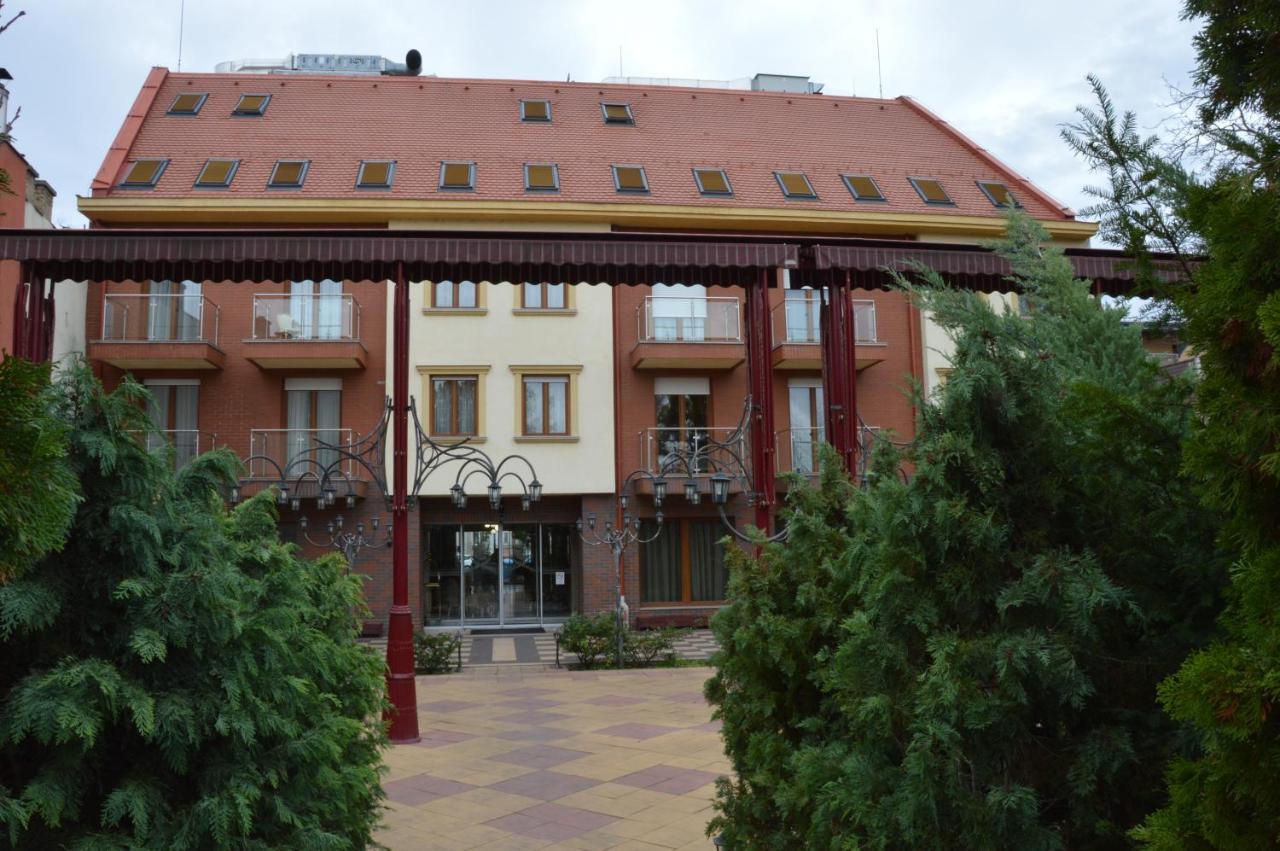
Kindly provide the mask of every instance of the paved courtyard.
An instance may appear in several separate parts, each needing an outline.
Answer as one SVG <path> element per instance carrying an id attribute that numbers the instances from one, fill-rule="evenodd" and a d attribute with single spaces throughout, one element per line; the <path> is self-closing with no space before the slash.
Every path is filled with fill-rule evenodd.
<path id="1" fill-rule="evenodd" d="M 716 777 L 728 771 L 717 728 L 701 692 L 709 667 L 589 672 L 546 671 L 506 666 L 417 679 L 422 743 L 391 748 L 386 756 L 388 807 L 378 840 L 393 849 L 701 849 L 714 848 L 706 833 Z"/>

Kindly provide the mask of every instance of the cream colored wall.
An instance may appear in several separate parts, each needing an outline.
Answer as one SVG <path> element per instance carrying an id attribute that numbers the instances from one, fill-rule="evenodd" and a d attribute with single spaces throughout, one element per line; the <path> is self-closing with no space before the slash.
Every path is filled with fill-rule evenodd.
<path id="1" fill-rule="evenodd" d="M 428 426 L 428 389 L 418 367 L 451 366 L 488 366 L 482 377 L 482 404 L 480 430 L 485 441 L 475 444 L 496 461 L 514 452 L 529 458 L 547 494 L 611 493 L 615 488 L 613 374 L 612 290 L 605 286 L 576 285 L 572 289 L 573 313 L 562 315 L 515 313 L 520 297 L 514 284 L 482 284 L 485 313 L 478 315 L 423 314 L 428 297 L 427 283 L 410 286 L 410 393 L 417 401 L 419 419 Z M 530 365 L 581 366 L 576 376 L 576 413 L 573 442 L 542 442 L 518 439 L 518 376 L 510 368 Z M 420 493 L 426 495 L 447 495 L 457 470 L 448 467 L 434 474 Z M 477 478 L 467 490 L 472 499 L 484 499 Z M 387 337 L 387 363 L 393 364 L 391 334 Z M 390 297 L 387 328 L 392 328 Z"/>

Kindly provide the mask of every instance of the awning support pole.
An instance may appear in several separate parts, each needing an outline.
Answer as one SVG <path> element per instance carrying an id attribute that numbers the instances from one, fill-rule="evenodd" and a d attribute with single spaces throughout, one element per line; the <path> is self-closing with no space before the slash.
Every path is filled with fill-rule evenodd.
<path id="1" fill-rule="evenodd" d="M 833 272 L 820 307 L 820 324 L 823 385 L 826 405 L 825 420 L 826 440 L 833 446 L 847 470 L 856 476 L 857 439 L 859 427 L 856 400 L 856 335 L 853 318 L 851 272 Z"/>
<path id="2" fill-rule="evenodd" d="M 756 496 L 755 511 L 755 525 L 767 534 L 771 533 L 771 512 L 775 497 L 775 461 L 776 457 L 774 415 L 772 352 L 772 331 L 769 308 L 770 280 L 778 274 L 776 269 L 763 269 L 758 285 L 747 287 L 745 313 L 749 392 L 752 403 L 750 441 L 752 488 Z"/>

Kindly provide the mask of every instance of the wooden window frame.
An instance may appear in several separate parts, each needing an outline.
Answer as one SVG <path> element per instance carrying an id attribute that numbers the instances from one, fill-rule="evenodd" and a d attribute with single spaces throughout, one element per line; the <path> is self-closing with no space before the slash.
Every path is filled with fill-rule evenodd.
<path id="1" fill-rule="evenodd" d="M 533 313 L 551 313 L 555 314 L 571 312 L 574 307 L 572 297 L 573 290 L 572 286 L 566 282 L 522 282 L 519 286 L 519 306 L 517 310 Z M 552 285 L 558 285 L 563 287 L 563 304 L 557 308 L 548 306 L 548 294 Z M 526 300 L 528 287 L 537 287 L 540 292 L 540 305 L 529 305 Z"/>
<path id="2" fill-rule="evenodd" d="M 490 370 L 490 365 L 436 365 L 418 366 L 416 369 L 424 383 L 422 397 L 428 399 L 427 416 L 427 429 L 430 436 L 444 439 L 454 439 L 472 444 L 484 443 L 487 439 L 485 430 L 486 400 L 486 386 L 485 378 Z M 453 379 L 474 380 L 476 384 L 475 425 L 477 433 L 470 435 L 448 435 L 434 433 L 434 386 L 432 382 L 436 379 Z M 456 425 L 456 411 L 452 423 Z"/>
<path id="3" fill-rule="evenodd" d="M 319 431 L 315 424 L 318 419 L 318 393 L 323 392 L 338 392 L 338 417 L 339 425 L 336 430 L 340 431 L 345 427 L 340 424 L 344 421 L 343 412 L 343 391 L 342 387 L 326 388 L 290 389 L 286 385 L 281 396 L 282 408 L 281 421 L 284 425 L 284 430 L 291 430 L 288 423 L 289 393 L 309 393 L 309 419 L 310 427 L 304 430 L 313 431 Z"/>
<path id="4" fill-rule="evenodd" d="M 572 408 L 572 382 L 570 376 L 562 374 L 522 374 L 520 378 L 521 392 L 521 435 L 525 437 L 566 437 L 572 434 L 571 412 Z M 542 385 L 542 430 L 533 432 L 528 431 L 527 392 L 527 385 L 532 382 Z M 565 431 L 551 431 L 551 414 L 549 386 L 553 383 L 564 383 L 565 393 L 563 418 L 565 426 Z"/>
<path id="5" fill-rule="evenodd" d="M 666 535 L 677 528 L 681 537 L 680 541 L 681 599 L 664 601 L 644 601 L 638 593 L 640 608 L 659 609 L 722 606 L 726 600 L 692 600 L 692 536 L 690 527 L 695 523 L 719 523 L 719 519 L 708 517 L 694 517 L 676 518 L 666 517 L 661 534 Z M 643 576 L 640 576 L 640 589 L 644 588 Z M 651 522 L 653 518 L 641 518 Z"/>
<path id="6" fill-rule="evenodd" d="M 433 374 L 428 377 L 429 398 L 428 427 L 429 434 L 434 437 L 476 437 L 480 433 L 479 410 L 479 376 L 475 374 L 442 374 Z M 471 431 L 463 431 L 458 428 L 458 401 L 459 395 L 455 386 L 451 401 L 450 422 L 451 430 L 444 432 L 436 432 L 435 427 L 436 385 L 437 381 L 462 382 L 471 382 L 475 384 L 476 418 L 475 428 Z"/>
<path id="7" fill-rule="evenodd" d="M 508 368 L 513 375 L 514 397 L 513 401 L 514 417 L 513 429 L 514 441 L 518 443 L 577 443 L 580 438 L 580 388 L 579 377 L 583 369 L 582 364 L 565 364 L 561 365 L 512 365 Z M 538 378 L 567 379 L 566 394 L 566 421 L 567 433 L 529 434 L 525 432 L 525 410 L 524 405 L 525 377 Z M 544 404 L 544 424 L 547 409 Z"/>
<path id="8" fill-rule="evenodd" d="M 485 288 L 482 282 L 474 281 L 434 281 L 428 283 L 428 310 L 435 313 L 456 313 L 469 314 L 480 313 L 486 310 L 484 294 Z M 474 303 L 465 306 L 457 304 L 458 285 L 464 282 L 474 284 Z M 453 304 L 445 305 L 438 304 L 438 286 L 448 283 L 453 289 Z"/>

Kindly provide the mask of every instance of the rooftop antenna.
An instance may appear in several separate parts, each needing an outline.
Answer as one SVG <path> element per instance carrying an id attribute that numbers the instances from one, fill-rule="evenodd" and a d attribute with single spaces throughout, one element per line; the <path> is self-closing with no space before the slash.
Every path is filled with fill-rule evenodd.
<path id="1" fill-rule="evenodd" d="M 619 77 L 624 77 L 623 66 L 623 49 L 620 44 L 618 48 L 619 60 Z"/>
<path id="2" fill-rule="evenodd" d="M 180 19 L 177 69 L 180 73 L 182 66 L 182 60 L 183 38 L 185 11 L 185 0 L 180 0 Z"/>
<path id="3" fill-rule="evenodd" d="M 876 28 L 875 33 L 876 45 L 877 67 L 879 94 L 879 98 L 883 100 L 883 81 L 881 65 L 880 43 L 879 38 L 878 28 Z"/>

